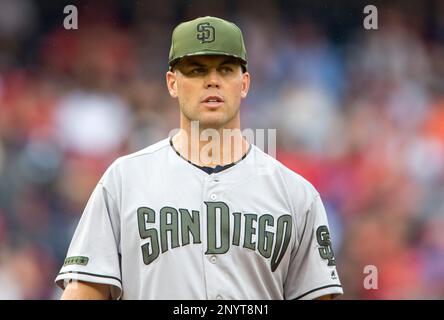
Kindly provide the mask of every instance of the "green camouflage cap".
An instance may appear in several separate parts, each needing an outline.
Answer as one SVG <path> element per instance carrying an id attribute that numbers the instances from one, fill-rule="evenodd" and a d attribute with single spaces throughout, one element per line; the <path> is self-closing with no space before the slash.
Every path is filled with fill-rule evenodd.
<path id="1" fill-rule="evenodd" d="M 169 57 L 169 63 L 170 69 L 181 58 L 186 56 L 203 55 L 226 55 L 238 58 L 245 69 L 247 69 L 247 60 L 246 51 L 241 30 L 235 24 L 216 17 L 206 16 L 179 24 L 174 30 L 172 36 L 172 42 Z"/>

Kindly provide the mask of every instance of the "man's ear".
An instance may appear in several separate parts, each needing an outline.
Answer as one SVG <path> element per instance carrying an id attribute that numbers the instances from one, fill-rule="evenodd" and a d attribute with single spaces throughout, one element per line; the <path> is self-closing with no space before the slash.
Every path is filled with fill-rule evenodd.
<path id="1" fill-rule="evenodd" d="M 177 90 L 177 78 L 175 73 L 171 71 L 168 71 L 166 74 L 166 81 L 167 87 L 171 97 L 176 98 L 178 97 Z"/>
<path id="2" fill-rule="evenodd" d="M 242 98 L 246 98 L 247 95 L 249 90 L 250 84 L 250 75 L 248 72 L 244 72 L 242 75 L 242 85 L 241 96 Z"/>

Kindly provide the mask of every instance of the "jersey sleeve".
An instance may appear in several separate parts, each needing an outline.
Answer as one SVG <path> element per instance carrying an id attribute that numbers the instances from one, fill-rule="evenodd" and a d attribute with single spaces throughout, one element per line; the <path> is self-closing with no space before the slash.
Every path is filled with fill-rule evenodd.
<path id="1" fill-rule="evenodd" d="M 120 227 L 117 209 L 110 195 L 101 182 L 99 182 L 90 197 L 71 241 L 65 261 L 55 281 L 58 286 L 64 289 L 70 280 L 81 280 L 83 281 L 111 285 L 111 294 L 113 299 L 119 299 L 122 292 L 119 247 L 120 232 L 119 231 Z"/>
<path id="2" fill-rule="evenodd" d="M 316 195 L 309 208 L 300 218 L 297 225 L 298 243 L 295 247 L 292 253 L 289 269 L 284 287 L 284 293 L 285 299 L 315 299 L 322 296 L 330 294 L 336 295 L 343 294 L 343 292 L 336 268 L 336 264 L 330 236 L 327 217 L 325 209 L 319 195 Z"/>

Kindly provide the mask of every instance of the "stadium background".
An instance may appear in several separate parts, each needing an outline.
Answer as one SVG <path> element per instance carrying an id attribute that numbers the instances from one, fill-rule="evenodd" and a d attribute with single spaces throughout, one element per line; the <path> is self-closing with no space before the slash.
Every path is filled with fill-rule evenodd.
<path id="1" fill-rule="evenodd" d="M 321 193 L 328 211 L 340 276 L 345 290 L 344 299 L 444 299 L 444 110 L 444 1 L 400 1 L 387 4 L 381 1 L 299 1 L 216 1 L 56 1 L 0 0 L 0 299 L 57 299 L 61 293 L 52 282 L 62 263 L 73 232 L 87 199 L 103 171 L 116 157 L 142 148 L 165 137 L 178 123 L 177 102 L 169 97 L 164 81 L 172 29 L 178 22 L 204 15 L 215 15 L 236 22 L 244 32 L 252 81 L 251 92 L 242 107 L 243 128 L 277 128 L 277 158 L 312 182 Z M 366 4 L 377 5 L 379 17 L 379 30 L 363 29 L 363 9 Z M 79 30 L 64 30 L 63 7 L 73 3 L 79 10 Z M 364 289 L 364 267 L 372 264 L 378 269 L 378 290 Z"/>

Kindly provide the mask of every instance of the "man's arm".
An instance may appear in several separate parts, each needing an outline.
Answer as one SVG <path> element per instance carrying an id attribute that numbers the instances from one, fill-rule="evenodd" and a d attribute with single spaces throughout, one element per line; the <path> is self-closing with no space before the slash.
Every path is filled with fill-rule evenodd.
<path id="1" fill-rule="evenodd" d="M 110 300 L 110 286 L 106 284 L 101 284 L 81 281 L 73 280 L 66 287 L 61 297 L 61 300 Z"/>

